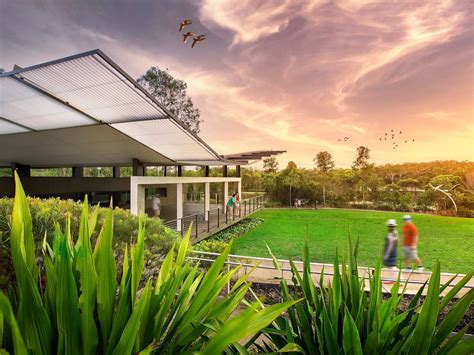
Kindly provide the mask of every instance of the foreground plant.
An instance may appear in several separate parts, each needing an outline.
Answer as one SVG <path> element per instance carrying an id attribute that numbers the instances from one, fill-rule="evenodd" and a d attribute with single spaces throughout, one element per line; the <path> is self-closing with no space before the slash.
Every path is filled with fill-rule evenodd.
<path id="1" fill-rule="evenodd" d="M 189 231 L 176 249 L 170 251 L 164 260 L 156 281 L 148 280 L 141 290 L 144 261 L 144 227 L 140 221 L 136 244 L 129 249 L 125 248 L 120 283 L 117 282 L 117 268 L 112 248 L 113 232 L 113 210 L 109 210 L 93 250 L 90 239 L 97 222 L 97 209 L 89 216 L 87 198 L 84 202 L 80 222 L 79 234 L 74 244 L 69 222 L 64 233 L 57 225 L 52 245 L 43 242 L 45 289 L 40 287 L 40 269 L 36 262 L 31 220 L 27 201 L 19 179 L 15 173 L 16 190 L 11 233 L 11 246 L 16 278 L 16 290 L 7 295 L 0 291 L 0 348 L 19 354 L 33 353 L 42 354 L 108 354 L 201 352 L 205 354 L 216 354 L 225 351 L 247 351 L 237 342 L 242 338 L 253 335 L 269 324 L 295 302 L 291 301 L 262 309 L 259 304 L 248 304 L 239 314 L 236 307 L 244 305 L 244 297 L 250 286 L 245 275 L 238 280 L 226 296 L 218 298 L 236 271 L 222 272 L 230 245 L 206 272 L 199 271 L 199 265 L 192 266 L 185 258 L 189 245 Z"/>
<path id="2" fill-rule="evenodd" d="M 297 344 L 309 354 L 474 354 L 474 337 L 463 340 L 469 324 L 453 336 L 452 333 L 474 300 L 474 289 L 471 289 L 454 303 L 443 320 L 437 325 L 438 317 L 458 293 L 473 277 L 474 271 L 470 272 L 440 299 L 441 294 L 455 278 L 450 280 L 444 285 L 440 285 L 440 266 L 437 262 L 428 284 L 426 298 L 421 297 L 426 284 L 422 286 L 405 310 L 401 311 L 399 306 L 404 296 L 406 284 L 399 295 L 401 285 L 400 278 L 393 284 L 390 297 L 384 301 L 382 296 L 381 263 L 377 264 L 373 274 L 366 280 L 358 274 L 357 260 L 358 244 L 353 248 L 349 237 L 349 251 L 348 264 L 342 257 L 342 266 L 337 253 L 334 262 L 334 275 L 326 288 L 323 273 L 316 285 L 311 275 L 309 251 L 307 244 L 304 249 L 304 266 L 301 274 L 291 260 L 292 279 L 297 297 L 304 297 L 304 301 L 296 304 L 288 310 L 288 316 L 282 316 L 263 332 L 268 341 L 259 350 L 272 350 L 290 342 Z M 282 299 L 290 303 L 294 298 L 291 294 L 286 280 L 282 278 L 280 285 Z M 280 265 L 272 254 L 275 267 L 281 271 Z M 370 286 L 370 293 L 365 291 L 366 281 Z"/>

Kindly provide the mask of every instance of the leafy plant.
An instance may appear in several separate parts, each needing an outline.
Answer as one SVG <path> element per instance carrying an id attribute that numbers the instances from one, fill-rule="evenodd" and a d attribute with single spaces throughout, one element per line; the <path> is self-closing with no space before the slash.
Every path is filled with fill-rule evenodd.
<path id="1" fill-rule="evenodd" d="M 247 351 L 238 341 L 242 338 L 253 335 L 270 323 L 296 301 L 290 301 L 264 308 L 257 303 L 249 304 L 243 301 L 250 286 L 244 274 L 226 295 L 219 297 L 237 270 L 222 271 L 231 246 L 229 245 L 206 272 L 199 272 L 199 265 L 192 266 L 186 259 L 190 235 L 189 231 L 182 241 L 167 254 L 156 280 L 148 279 L 144 288 L 140 289 L 144 263 L 145 227 L 140 219 L 136 244 L 125 248 L 120 282 L 117 281 L 117 269 L 113 251 L 113 210 L 109 209 L 93 249 L 90 240 L 96 226 L 99 212 L 97 207 L 90 215 L 86 197 L 82 209 L 77 240 L 73 241 L 69 216 L 64 233 L 57 223 L 52 243 L 43 242 L 45 289 L 39 287 L 41 271 L 36 262 L 32 222 L 27 201 L 19 179 L 15 174 L 16 191 L 11 232 L 11 250 L 16 276 L 16 290 L 8 295 L 0 291 L 0 347 L 16 354 L 36 353 L 41 354 L 108 354 L 155 353 L 174 354 L 184 352 L 200 352 L 214 354 L 224 351 Z M 237 306 L 243 306 L 243 310 L 238 314 Z"/>
<path id="2" fill-rule="evenodd" d="M 81 211 L 83 207 L 81 203 L 70 200 L 62 200 L 58 198 L 43 199 L 27 197 L 28 206 L 31 214 L 32 230 L 36 251 L 40 253 L 45 235 L 47 243 L 52 243 L 55 235 L 56 223 L 64 230 L 69 222 L 72 235 L 78 235 L 79 231 Z M 13 280 L 13 266 L 10 253 L 10 239 L 11 225 L 14 201 L 9 198 L 0 198 L 0 289 L 6 290 Z M 146 259 L 156 258 L 167 254 L 179 237 L 174 231 L 164 226 L 161 220 L 142 216 L 142 222 L 146 224 L 145 253 Z M 138 217 L 131 215 L 129 211 L 115 207 L 113 220 L 114 234 L 113 245 L 114 249 L 123 250 L 126 244 L 130 243 L 130 238 L 138 233 Z M 107 216 L 109 209 L 98 207 L 97 228 L 91 232 L 91 239 L 92 243 L 96 242 L 101 227 Z M 155 275 L 157 271 L 155 267 L 153 270 L 147 270 L 147 274 Z M 94 208 L 89 206 L 89 213 L 93 212 Z"/>
<path id="3" fill-rule="evenodd" d="M 231 226 L 196 244 L 193 247 L 194 250 L 209 252 L 221 253 L 226 247 L 230 241 L 243 235 L 262 224 L 264 220 L 262 218 L 248 217 Z"/>
<path id="4" fill-rule="evenodd" d="M 267 328 L 263 332 L 268 341 L 261 346 L 261 350 L 273 351 L 275 346 L 280 347 L 289 342 L 297 344 L 308 354 L 466 354 L 474 352 L 474 338 L 461 340 L 469 326 L 467 326 L 454 336 L 450 336 L 463 317 L 474 299 L 474 288 L 469 291 L 452 305 L 445 318 L 437 325 L 438 316 L 454 298 L 461 288 L 473 277 L 474 271 L 470 272 L 440 299 L 441 294 L 452 280 L 444 285 L 440 285 L 440 268 L 437 262 L 428 284 L 426 298 L 422 302 L 422 294 L 427 284 L 423 285 L 414 297 L 406 310 L 401 311 L 399 306 L 404 294 L 406 285 L 401 285 L 400 278 L 393 284 L 390 297 L 384 301 L 382 297 L 381 264 L 380 259 L 373 273 L 366 279 L 359 274 L 357 265 L 358 243 L 353 247 L 349 237 L 349 257 L 339 266 L 341 260 L 336 252 L 333 279 L 326 281 L 322 273 L 319 282 L 315 283 L 311 273 L 308 245 L 304 249 L 304 269 L 300 273 L 291 260 L 292 279 L 297 297 L 304 297 L 304 301 L 296 304 L 289 309 L 287 316 L 281 316 Z M 282 300 L 290 303 L 295 298 L 290 293 L 289 285 L 283 277 L 280 284 Z M 280 265 L 272 254 L 275 267 L 281 271 Z M 364 291 L 367 284 L 370 288 L 370 293 Z"/>

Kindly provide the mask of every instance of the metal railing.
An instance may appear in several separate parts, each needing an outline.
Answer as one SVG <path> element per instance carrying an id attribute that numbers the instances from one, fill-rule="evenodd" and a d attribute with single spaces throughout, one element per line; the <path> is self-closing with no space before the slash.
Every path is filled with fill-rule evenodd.
<path id="1" fill-rule="evenodd" d="M 231 208 L 225 207 L 214 208 L 200 213 L 190 215 L 177 219 L 167 221 L 163 224 L 168 227 L 177 231 L 183 236 L 191 227 L 191 236 L 195 242 L 201 237 L 209 235 L 211 232 L 216 231 L 227 225 L 232 224 L 240 220 L 244 217 L 259 210 L 264 207 L 265 195 L 260 195 L 245 200 L 241 200 L 239 204 Z"/>
<path id="2" fill-rule="evenodd" d="M 258 276 L 258 271 L 252 274 L 248 281 L 273 284 L 278 283 L 281 277 L 285 277 L 289 282 L 292 278 L 290 274 L 282 275 L 292 272 L 289 260 L 277 259 L 280 268 L 279 272 L 275 267 L 271 258 L 229 254 L 224 264 L 233 267 L 242 267 L 245 274 L 254 268 L 266 273 L 264 278 Z M 398 279 L 403 286 L 406 283 L 408 287 L 404 290 L 406 294 L 415 294 L 422 285 L 426 284 L 431 275 L 431 271 L 420 271 L 416 270 L 408 271 L 401 271 L 400 278 L 398 278 L 398 271 L 382 269 L 381 278 L 382 283 L 395 283 Z M 322 274 L 330 279 L 334 275 L 333 264 L 310 262 L 310 274 L 318 279 Z M 195 262 L 206 263 L 214 263 L 220 253 L 208 252 L 196 250 L 190 250 L 191 255 L 187 259 Z M 441 284 L 448 283 L 447 290 L 451 289 L 466 275 L 462 274 L 445 273 L 441 273 Z M 374 268 L 358 266 L 359 276 L 367 281 L 369 280 L 369 275 L 374 275 Z M 461 292 L 458 297 L 474 288 L 474 277 L 471 281 L 461 287 Z M 303 261 L 293 261 L 299 273 L 303 272 Z M 382 284 L 383 292 L 390 292 L 391 284 L 388 288 Z M 343 267 L 339 264 L 339 268 Z"/>

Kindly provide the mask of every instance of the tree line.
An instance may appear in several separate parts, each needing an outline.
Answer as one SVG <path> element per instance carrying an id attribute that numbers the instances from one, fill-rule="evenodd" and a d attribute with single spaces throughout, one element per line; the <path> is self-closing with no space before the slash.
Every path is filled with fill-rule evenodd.
<path id="1" fill-rule="evenodd" d="M 370 149 L 361 145 L 357 149 L 355 158 L 350 168 L 337 168 L 331 154 L 324 150 L 314 156 L 314 169 L 299 168 L 295 162 L 290 161 L 285 168 L 279 169 L 278 163 L 274 157 L 266 158 L 262 170 L 250 169 L 243 169 L 243 186 L 245 190 L 263 190 L 267 192 L 271 203 L 276 206 L 293 206 L 295 198 L 302 200 L 307 207 L 319 206 L 390 210 L 399 211 L 417 211 L 474 217 L 474 162 L 439 161 L 420 163 L 409 163 L 376 165 L 370 162 Z M 446 195 L 450 195 L 456 204 L 457 213 L 452 200 Z"/>

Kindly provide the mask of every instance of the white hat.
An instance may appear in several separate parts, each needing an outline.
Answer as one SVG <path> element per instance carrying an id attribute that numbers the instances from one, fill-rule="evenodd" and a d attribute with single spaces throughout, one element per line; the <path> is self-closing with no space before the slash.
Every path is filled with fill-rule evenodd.
<path id="1" fill-rule="evenodd" d="M 396 220 L 394 219 L 389 219 L 386 223 L 387 226 L 397 226 Z"/>
<path id="2" fill-rule="evenodd" d="M 413 218 L 409 215 L 404 215 L 402 219 L 402 220 L 407 221 L 412 219 Z"/>

